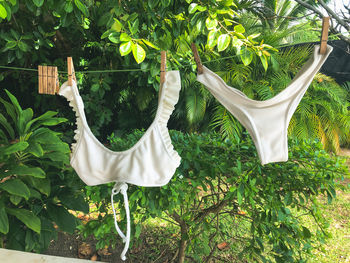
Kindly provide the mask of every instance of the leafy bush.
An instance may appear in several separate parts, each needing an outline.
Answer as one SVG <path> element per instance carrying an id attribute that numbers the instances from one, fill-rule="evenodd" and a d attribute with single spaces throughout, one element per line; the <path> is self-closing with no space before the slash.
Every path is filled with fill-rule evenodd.
<path id="1" fill-rule="evenodd" d="M 323 150 L 320 142 L 308 141 L 290 140 L 290 158 L 288 162 L 271 164 L 261 166 L 254 145 L 248 136 L 238 144 L 233 144 L 228 140 L 223 141 L 218 133 L 204 134 L 185 134 L 172 130 L 171 135 L 174 146 L 182 158 L 182 162 L 170 183 L 164 187 L 156 188 L 130 187 L 129 194 L 131 214 L 136 222 L 133 228 L 134 240 L 140 235 L 141 222 L 150 217 L 166 218 L 180 229 L 178 252 L 179 262 L 183 262 L 187 255 L 197 262 L 202 262 L 218 256 L 217 245 L 226 241 L 230 247 L 231 260 L 242 262 L 262 261 L 269 262 L 302 262 L 327 235 L 325 231 L 326 223 L 319 209 L 316 198 L 320 194 L 326 194 L 330 202 L 335 197 L 334 178 L 346 172 L 341 160 L 330 156 Z M 93 234 L 100 240 L 98 245 L 102 247 L 116 241 L 111 234 L 114 227 L 110 207 L 109 195 L 111 186 L 88 187 L 87 193 L 90 199 L 96 203 L 101 213 L 98 219 L 89 222 L 81 228 L 85 235 Z M 123 140 L 114 136 L 110 137 L 112 150 L 124 150 L 134 144 L 141 136 L 143 132 L 137 131 Z M 315 229 L 309 229 L 301 224 L 301 219 L 305 215 L 315 222 Z M 125 215 L 121 205 L 123 201 L 119 199 L 119 208 L 122 225 L 125 222 Z"/>
<path id="2" fill-rule="evenodd" d="M 40 252 L 48 246 L 51 240 L 57 238 L 57 229 L 53 226 L 54 221 L 60 230 L 72 233 L 75 229 L 77 222 L 76 218 L 67 211 L 71 209 L 87 212 L 89 209 L 81 191 L 81 184 L 77 176 L 73 176 L 72 169 L 68 167 L 69 161 L 69 146 L 60 139 L 61 134 L 51 130 L 46 126 L 54 126 L 67 120 L 55 117 L 56 112 L 49 111 L 33 120 L 33 111 L 29 108 L 22 110 L 17 100 L 10 92 L 6 91 L 12 103 L 0 98 L 0 103 L 4 106 L 0 110 L 0 241 L 0 246 L 20 250 Z"/>

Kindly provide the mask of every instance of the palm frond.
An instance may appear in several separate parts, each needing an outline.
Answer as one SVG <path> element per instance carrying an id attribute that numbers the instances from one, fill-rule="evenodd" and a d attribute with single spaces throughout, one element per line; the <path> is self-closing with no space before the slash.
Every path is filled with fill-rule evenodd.
<path id="1" fill-rule="evenodd" d="M 219 128 L 220 132 L 224 138 L 228 138 L 233 141 L 235 142 L 239 142 L 242 135 L 243 127 L 225 107 L 221 105 L 219 105 L 215 107 L 215 109 L 211 124 L 211 126 L 215 129 Z"/>

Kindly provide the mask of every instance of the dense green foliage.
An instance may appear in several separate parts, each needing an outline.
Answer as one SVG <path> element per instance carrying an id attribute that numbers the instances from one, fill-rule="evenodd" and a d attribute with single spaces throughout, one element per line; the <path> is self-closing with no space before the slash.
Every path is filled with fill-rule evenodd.
<path id="1" fill-rule="evenodd" d="M 263 166 L 259 163 L 254 145 L 247 135 L 239 144 L 233 144 L 229 140 L 223 141 L 218 133 L 196 135 L 189 135 L 172 131 L 171 136 L 175 148 L 182 157 L 182 163 L 170 183 L 162 188 L 152 188 L 130 187 L 129 194 L 131 213 L 135 222 L 133 229 L 133 243 L 140 234 L 141 222 L 150 217 L 166 218 L 178 226 L 181 234 L 179 242 L 179 257 L 187 255 L 199 262 L 216 252 L 218 242 L 226 241 L 231 244 L 231 254 L 236 255 L 240 262 L 244 260 L 251 262 L 257 260 L 283 262 L 303 262 L 311 252 L 326 236 L 325 230 L 326 224 L 317 204 L 316 195 L 326 194 L 330 202 L 335 196 L 334 179 L 347 171 L 339 158 L 331 158 L 322 148 L 320 142 L 290 140 L 290 160 L 283 164 L 270 164 Z M 86 235 L 93 234 L 100 240 L 98 246 L 103 247 L 115 240 L 112 233 L 114 226 L 113 219 L 110 213 L 110 203 L 109 194 L 112 186 L 104 186 L 88 188 L 87 195 L 96 205 L 102 214 L 82 227 L 82 232 Z M 110 137 L 112 150 L 125 150 L 135 143 L 144 133 L 137 131 L 123 140 L 114 136 Z M 310 216 L 317 226 L 316 229 L 309 229 L 302 225 L 300 219 L 304 216 Z M 121 197 L 117 197 L 119 201 L 119 208 L 122 225 L 126 221 Z"/>
<path id="2" fill-rule="evenodd" d="M 193 57 L 189 44 L 195 40 L 201 51 L 207 44 L 210 53 L 217 56 L 219 51 L 226 50 L 240 53 L 243 61 L 247 64 L 256 56 L 267 67 L 269 45 L 264 44 L 258 34 L 247 35 L 243 26 L 237 22 L 238 11 L 245 8 L 230 0 L 197 3 L 190 1 L 161 1 L 157 0 L 120 2 L 115 0 L 101 1 L 62 0 L 54 1 L 13 0 L 2 2 L 6 10 L 6 18 L 0 24 L 0 45 L 4 46 L 0 60 L 0 65 L 21 66 L 32 68 L 44 63 L 57 65 L 60 70 L 66 70 L 65 56 L 73 56 L 76 70 L 101 70 L 134 68 L 143 70 L 126 73 L 116 74 L 97 73 L 91 74 L 78 74 L 79 82 L 93 131 L 103 140 L 113 131 L 118 132 L 137 127 L 141 128 L 150 124 L 145 117 L 153 114 L 157 99 L 156 94 L 159 88 L 160 56 L 159 48 L 168 51 L 168 69 L 182 68 L 185 74 L 191 73 L 193 80 Z M 15 87 L 13 92 L 18 98 L 23 94 L 33 94 L 23 98 L 25 105 L 32 106 L 34 97 L 35 108 L 44 111 L 53 107 L 66 116 L 70 115 L 66 105 L 56 98 L 45 96 L 36 96 L 37 77 L 31 72 L 25 72 L 6 70 L 0 74 L 3 85 Z M 190 112 L 193 108 L 202 106 L 187 100 L 187 92 L 180 99 L 189 107 L 178 111 L 178 123 L 176 128 L 190 128 L 191 121 L 201 119 L 202 113 L 194 114 Z M 192 99 L 201 96 L 197 89 L 192 89 Z M 130 118 L 130 114 L 140 117 L 134 119 Z M 184 84 L 192 85 L 184 80 Z M 61 81 L 67 76 L 62 75 Z M 143 61 L 141 65 L 136 64 Z"/>
<path id="3" fill-rule="evenodd" d="M 55 117 L 56 112 L 49 111 L 34 119 L 32 108 L 22 109 L 17 100 L 10 92 L 6 91 L 11 102 L 0 98 L 0 146 L 0 247 L 22 250 L 39 252 L 47 248 L 51 240 L 57 238 L 57 231 L 54 227 L 53 222 L 57 225 L 60 230 L 73 233 L 78 223 L 74 216 L 69 213 L 67 209 L 79 210 L 87 213 L 89 208 L 80 189 L 82 183 L 72 174 L 72 169 L 68 167 L 70 151 L 68 145 L 61 140 L 61 134 L 51 130 L 46 126 L 54 126 L 67 120 Z"/>

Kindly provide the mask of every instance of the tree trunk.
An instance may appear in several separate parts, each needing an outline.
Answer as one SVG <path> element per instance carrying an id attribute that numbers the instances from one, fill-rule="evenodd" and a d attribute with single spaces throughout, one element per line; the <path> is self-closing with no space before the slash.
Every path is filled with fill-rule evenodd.
<path id="1" fill-rule="evenodd" d="M 181 230 L 181 239 L 179 248 L 178 259 L 178 263 L 184 263 L 185 259 L 185 253 L 187 246 L 187 225 L 185 221 L 175 212 L 174 211 L 173 216 L 174 220 L 178 223 L 179 223 Z"/>
<path id="2" fill-rule="evenodd" d="M 187 240 L 184 239 L 184 237 L 181 237 L 181 241 L 179 249 L 178 262 L 179 263 L 184 263 L 185 259 L 185 252 L 187 245 Z"/>

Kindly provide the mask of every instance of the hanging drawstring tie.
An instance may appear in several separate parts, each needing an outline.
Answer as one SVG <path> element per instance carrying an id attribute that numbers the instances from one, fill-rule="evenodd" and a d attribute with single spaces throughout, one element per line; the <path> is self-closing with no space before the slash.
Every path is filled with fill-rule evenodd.
<path id="1" fill-rule="evenodd" d="M 127 193 L 128 185 L 125 183 L 116 183 L 113 188 L 112 190 L 111 197 L 111 201 L 114 219 L 115 227 L 118 233 L 122 239 L 125 244 L 124 248 L 121 254 L 121 258 L 123 261 L 127 259 L 126 258 L 125 254 L 126 254 L 129 247 L 130 239 L 130 215 L 128 199 Z M 127 222 L 127 228 L 126 237 L 124 234 L 120 229 L 117 222 L 115 209 L 114 206 L 114 202 L 113 197 L 119 193 L 123 194 L 124 200 L 124 204 L 126 212 Z"/>

